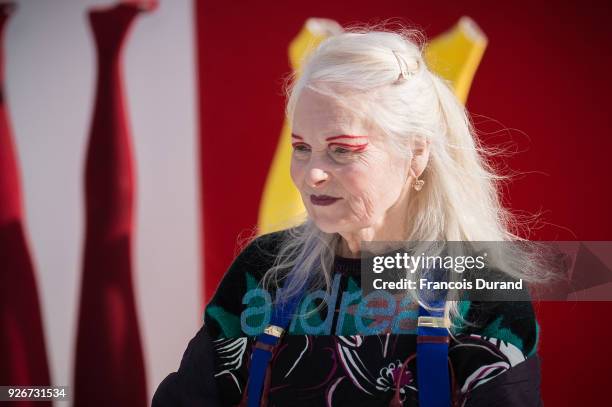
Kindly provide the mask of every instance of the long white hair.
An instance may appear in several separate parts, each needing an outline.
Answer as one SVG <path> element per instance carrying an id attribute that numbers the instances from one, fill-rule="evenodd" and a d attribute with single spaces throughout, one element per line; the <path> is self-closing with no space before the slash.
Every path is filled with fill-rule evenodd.
<path id="1" fill-rule="evenodd" d="M 361 25 L 326 39 L 313 51 L 303 65 L 302 71 L 291 76 L 285 87 L 287 99 L 286 117 L 291 123 L 297 100 L 305 87 L 327 94 L 341 102 L 349 95 L 359 94 L 362 101 L 356 111 L 377 126 L 397 152 L 410 158 L 412 152 L 405 148 L 415 136 L 424 138 L 430 142 L 430 158 L 421 178 L 426 182 L 420 192 L 410 194 L 405 220 L 409 233 L 404 237 L 407 242 L 456 241 L 472 241 L 493 242 L 522 240 L 519 236 L 521 221 L 501 205 L 499 184 L 507 178 L 496 172 L 488 158 L 497 151 L 480 144 L 467 112 L 445 81 L 429 70 L 423 58 L 424 41 L 421 32 L 405 28 L 389 30 Z M 266 272 L 262 281 L 263 286 L 278 288 L 289 271 L 293 274 L 290 283 L 275 300 L 291 295 L 307 283 L 308 277 L 314 277 L 313 287 L 331 288 L 333 260 L 341 238 L 337 233 L 325 233 L 318 228 L 312 219 L 307 218 L 300 226 L 286 230 L 273 267 Z M 540 281 L 548 277 L 533 253 L 514 258 L 499 268 L 506 274 L 527 281 Z M 452 322 L 454 316 L 459 316 L 458 302 L 448 301 L 445 308 L 446 319 Z M 398 82 L 402 64 L 407 79 Z M 353 104 L 343 103 L 348 108 L 356 109 Z"/>

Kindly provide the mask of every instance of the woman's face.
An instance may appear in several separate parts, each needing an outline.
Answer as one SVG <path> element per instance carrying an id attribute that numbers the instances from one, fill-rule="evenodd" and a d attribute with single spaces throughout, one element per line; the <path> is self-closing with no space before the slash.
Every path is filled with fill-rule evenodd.
<path id="1" fill-rule="evenodd" d="M 354 232 L 362 228 L 394 226 L 389 223 L 399 219 L 390 219 L 389 210 L 400 203 L 406 195 L 408 167 L 408 157 L 399 157 L 386 145 L 380 132 L 374 131 L 366 122 L 332 98 L 306 88 L 300 94 L 294 112 L 292 138 L 293 151 L 291 162 L 291 177 L 299 191 L 308 213 L 322 231 L 329 233 L 344 232 Z"/>

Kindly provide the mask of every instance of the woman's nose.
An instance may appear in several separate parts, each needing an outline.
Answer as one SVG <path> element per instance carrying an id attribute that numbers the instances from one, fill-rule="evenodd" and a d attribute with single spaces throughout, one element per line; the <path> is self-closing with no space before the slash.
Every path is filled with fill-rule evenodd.
<path id="1" fill-rule="evenodd" d="M 309 187 L 314 188 L 319 187 L 324 184 L 329 178 L 329 174 L 325 171 L 319 168 L 311 168 L 308 173 L 307 177 L 307 181 L 309 185 Z"/>

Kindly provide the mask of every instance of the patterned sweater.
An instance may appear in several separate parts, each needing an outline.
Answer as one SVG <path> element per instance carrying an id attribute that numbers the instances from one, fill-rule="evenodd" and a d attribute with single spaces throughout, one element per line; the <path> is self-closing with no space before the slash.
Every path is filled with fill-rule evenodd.
<path id="1" fill-rule="evenodd" d="M 418 406 L 418 381 L 416 365 L 416 318 L 419 306 L 407 299 L 398 301 L 393 313 L 387 316 L 374 315 L 370 319 L 358 308 L 361 301 L 360 278 L 360 259 L 350 259 L 337 256 L 334 261 L 332 291 L 325 299 L 327 306 L 319 307 L 323 296 L 314 293 L 304 296 L 298 310 L 272 359 L 268 399 L 268 406 L 387 406 L 397 391 L 404 406 Z M 490 405 L 501 400 L 508 405 L 540 405 L 537 347 L 539 329 L 531 302 L 474 302 L 462 301 L 459 308 L 462 317 L 474 324 L 457 323 L 451 330 L 449 357 L 451 376 L 451 391 L 454 406 Z M 205 373 L 215 404 L 231 406 L 240 404 L 247 380 L 251 349 L 256 336 L 261 333 L 269 319 L 268 297 L 259 284 L 265 272 L 270 268 L 283 233 L 278 232 L 259 237 L 244 249 L 233 262 L 205 310 L 203 328 L 189 345 L 195 348 L 197 336 L 206 336 L 206 347 L 202 337 L 197 341 L 198 347 L 206 349 L 210 372 Z M 186 382 L 193 381 L 194 372 L 189 379 L 188 364 L 196 365 L 188 347 L 171 391 L 177 393 Z M 164 394 L 162 383 L 154 401 L 159 407 Z M 364 328 L 376 330 L 373 334 L 363 335 Z"/>

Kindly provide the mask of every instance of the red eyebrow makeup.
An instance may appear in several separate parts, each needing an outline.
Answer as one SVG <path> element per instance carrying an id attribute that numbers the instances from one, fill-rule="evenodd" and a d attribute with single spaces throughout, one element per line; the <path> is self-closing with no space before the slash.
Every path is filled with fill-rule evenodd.
<path id="1" fill-rule="evenodd" d="M 343 138 L 352 139 L 356 139 L 367 138 L 367 136 L 362 136 L 344 135 L 337 135 L 339 136 L 335 136 L 326 138 L 326 141 L 329 141 Z M 303 140 L 303 137 L 300 136 L 292 133 L 290 137 L 302 140 Z"/>
<path id="2" fill-rule="evenodd" d="M 368 144 L 367 141 L 366 143 L 355 145 L 356 144 L 338 143 L 330 143 L 329 146 L 332 147 L 341 147 L 349 150 L 353 152 L 360 152 L 364 151 L 364 150 Z"/>
<path id="3" fill-rule="evenodd" d="M 326 141 L 334 140 L 344 138 L 352 139 L 356 139 L 367 138 L 367 136 L 362 136 L 344 135 L 337 135 L 339 136 L 335 136 L 326 138 Z"/>
<path id="4" fill-rule="evenodd" d="M 367 140 L 365 143 L 357 144 L 352 144 L 337 142 L 330 143 L 329 146 L 332 147 L 338 146 L 344 148 L 346 148 L 353 152 L 361 152 L 365 149 L 368 144 Z M 362 139 L 367 139 L 367 136 L 342 135 L 337 135 L 339 136 L 335 136 L 327 138 L 326 141 L 336 140 L 341 139 L 353 140 Z"/>
<path id="5" fill-rule="evenodd" d="M 368 144 L 367 140 L 365 143 L 357 144 L 350 144 L 346 143 L 338 142 L 329 143 L 329 147 L 333 147 L 337 146 L 341 147 L 346 148 L 354 152 L 362 152 Z M 342 139 L 347 139 L 347 141 L 353 139 L 367 139 L 367 136 L 341 135 L 326 138 L 326 142 L 327 141 Z M 292 138 L 299 140 L 303 140 L 303 137 L 292 133 Z M 292 146 L 307 144 L 302 142 L 295 142 L 291 144 L 294 145 Z"/>

